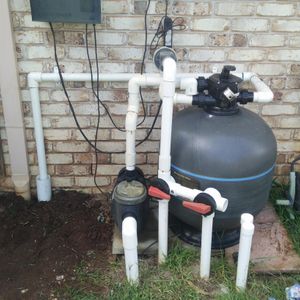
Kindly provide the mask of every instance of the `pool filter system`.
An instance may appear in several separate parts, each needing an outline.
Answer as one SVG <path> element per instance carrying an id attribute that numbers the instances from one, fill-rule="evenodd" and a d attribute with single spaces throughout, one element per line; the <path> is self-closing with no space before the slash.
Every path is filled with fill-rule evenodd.
<path id="1" fill-rule="evenodd" d="M 112 214 L 118 229 L 122 234 L 127 279 L 132 284 L 139 284 L 138 247 L 138 235 L 142 234 L 149 214 L 149 202 L 151 198 L 158 201 L 158 263 L 164 263 L 168 254 L 169 215 L 172 221 L 171 229 L 179 238 L 193 245 L 201 246 L 200 277 L 208 280 L 210 272 L 211 248 L 224 248 L 240 242 L 236 286 L 240 289 L 244 289 L 246 284 L 252 239 L 254 231 L 253 218 L 265 205 L 270 190 L 276 155 L 276 141 L 271 130 L 261 118 L 249 110 L 240 106 L 252 102 L 268 102 L 273 100 L 273 93 L 265 83 L 254 73 L 237 73 L 234 66 L 224 66 L 220 73 L 178 74 L 176 53 L 172 48 L 173 26 L 182 26 L 167 16 L 168 2 L 166 2 L 166 12 L 150 45 L 158 38 L 155 49 L 154 62 L 160 73 L 143 74 L 147 40 L 140 74 L 120 73 L 99 74 L 97 54 L 96 58 L 97 74 L 90 66 L 90 74 L 68 74 L 61 71 L 57 56 L 56 41 L 52 22 L 93 23 L 96 54 L 97 46 L 95 24 L 101 21 L 100 9 L 101 0 L 52 1 L 30 0 L 34 21 L 49 21 L 53 37 L 57 73 L 29 73 L 28 81 L 31 97 L 39 171 L 37 178 L 37 195 L 39 201 L 49 201 L 51 197 L 51 179 L 47 169 L 39 93 L 39 84 L 44 81 L 61 82 L 66 97 L 79 130 L 85 139 L 95 151 L 95 155 L 103 151 L 90 141 L 84 134 L 78 123 L 64 81 L 97 81 L 97 90 L 92 86 L 93 92 L 97 100 L 99 117 L 100 103 L 111 117 L 106 107 L 99 98 L 99 82 L 128 82 L 128 106 L 125 124 L 126 138 L 125 167 L 120 171 L 112 193 Z M 136 165 L 136 145 L 136 131 L 142 87 L 158 89 L 162 109 L 160 146 L 157 177 L 147 182 L 142 171 Z M 173 114 L 173 109 L 175 104 L 184 104 L 187 108 Z M 244 90 L 242 86 L 245 81 L 252 85 L 253 91 Z M 162 36 L 165 47 L 156 48 Z M 150 0 L 146 8 L 145 21 L 149 10 Z M 91 67 L 90 57 L 87 43 L 87 56 Z M 293 186 L 298 185 L 299 179 L 292 181 Z M 86 37 L 88 33 L 88 25 L 86 25 Z M 145 37 L 148 31 L 145 24 Z"/>
<path id="2" fill-rule="evenodd" d="M 130 283 L 138 283 L 137 235 L 143 228 L 143 221 L 150 197 L 158 200 L 158 263 L 165 262 L 168 252 L 168 219 L 170 210 L 171 217 L 178 221 L 172 229 L 182 239 L 192 244 L 201 245 L 200 276 L 207 279 L 210 273 L 210 262 L 212 243 L 214 248 L 223 248 L 240 242 L 240 253 L 238 266 L 237 286 L 244 287 L 247 274 L 254 224 L 245 217 L 240 218 L 243 213 L 255 215 L 264 207 L 270 190 L 276 155 L 276 141 L 271 130 L 263 120 L 255 114 L 240 106 L 252 102 L 270 102 L 273 98 L 273 92 L 253 73 L 233 73 L 235 66 L 224 66 L 221 73 L 192 76 L 185 75 L 181 77 L 176 74 L 176 54 L 171 48 L 163 47 L 154 54 L 154 62 L 162 72 L 160 76 L 142 75 L 133 77 L 129 82 L 129 99 L 126 121 L 126 151 L 125 155 L 126 167 L 120 173 L 112 196 L 112 209 L 116 223 L 122 231 L 127 276 Z M 141 86 L 158 86 L 162 107 L 160 150 L 158 165 L 158 176 L 147 185 L 141 170 L 136 167 L 135 156 L 135 137 L 139 103 L 138 91 Z M 185 104 L 191 106 L 175 114 L 173 121 L 173 108 L 175 104 Z M 241 89 L 241 84 L 245 81 L 251 82 L 255 92 Z M 176 94 L 176 87 L 185 92 Z M 127 246 L 132 238 L 132 247 Z M 124 196 L 120 202 L 120 196 L 123 192 Z M 147 189 L 148 196 L 144 195 Z"/>

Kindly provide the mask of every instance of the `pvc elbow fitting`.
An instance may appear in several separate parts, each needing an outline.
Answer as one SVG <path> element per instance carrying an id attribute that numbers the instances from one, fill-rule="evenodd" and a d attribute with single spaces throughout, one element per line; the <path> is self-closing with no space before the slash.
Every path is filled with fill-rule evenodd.
<path id="1" fill-rule="evenodd" d="M 228 206 L 228 199 L 222 197 L 219 191 L 213 188 L 207 188 L 204 192 L 208 194 L 213 197 L 216 203 L 216 208 L 218 211 L 225 212 Z"/>

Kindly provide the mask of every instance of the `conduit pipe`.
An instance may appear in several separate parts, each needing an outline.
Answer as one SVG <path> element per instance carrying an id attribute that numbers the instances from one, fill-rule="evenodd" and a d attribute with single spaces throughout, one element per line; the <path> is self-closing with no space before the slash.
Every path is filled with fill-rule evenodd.
<path id="1" fill-rule="evenodd" d="M 131 217 L 126 217 L 122 223 L 122 237 L 124 253 L 126 270 L 126 274 L 128 282 L 132 284 L 138 284 L 139 279 L 138 258 L 138 253 L 137 248 L 138 244 L 137 231 L 137 223 L 135 218 Z"/>
<path id="2" fill-rule="evenodd" d="M 249 214 L 242 214 L 241 219 L 241 228 L 239 248 L 238 263 L 237 268 L 236 287 L 240 290 L 244 290 L 246 287 L 250 257 L 251 253 L 252 238 L 254 233 L 253 215 Z"/>

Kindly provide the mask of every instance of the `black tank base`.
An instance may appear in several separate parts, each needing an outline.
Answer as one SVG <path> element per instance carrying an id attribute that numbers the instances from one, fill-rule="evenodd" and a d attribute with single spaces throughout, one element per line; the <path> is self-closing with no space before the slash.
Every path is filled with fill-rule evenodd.
<path id="1" fill-rule="evenodd" d="M 177 218 L 170 214 L 170 228 L 175 235 L 180 239 L 187 243 L 197 247 L 201 247 L 201 232 L 190 226 L 184 223 Z M 224 249 L 235 245 L 239 243 L 240 233 L 240 229 L 234 229 L 226 231 L 218 232 L 213 232 L 212 241 L 212 249 Z"/>

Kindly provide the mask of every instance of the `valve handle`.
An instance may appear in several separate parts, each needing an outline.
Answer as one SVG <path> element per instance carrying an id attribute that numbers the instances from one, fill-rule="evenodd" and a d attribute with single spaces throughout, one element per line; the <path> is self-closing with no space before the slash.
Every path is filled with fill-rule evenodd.
<path id="1" fill-rule="evenodd" d="M 170 200 L 171 198 L 172 197 L 168 194 L 153 186 L 150 186 L 148 189 L 148 195 L 155 198 L 163 200 Z"/>
<path id="2" fill-rule="evenodd" d="M 184 207 L 201 214 L 202 215 L 206 215 L 210 213 L 212 209 L 211 206 L 201 203 L 192 202 L 188 201 L 184 201 L 182 202 Z"/>

